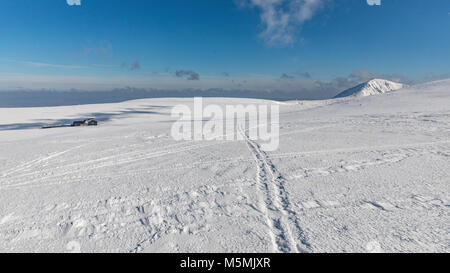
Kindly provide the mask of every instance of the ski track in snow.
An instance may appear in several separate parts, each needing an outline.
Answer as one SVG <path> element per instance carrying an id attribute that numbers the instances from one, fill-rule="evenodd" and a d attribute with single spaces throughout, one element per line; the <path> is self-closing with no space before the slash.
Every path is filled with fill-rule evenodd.
<path id="1" fill-rule="evenodd" d="M 4 178 L 10 176 L 10 175 L 15 173 L 24 171 L 36 166 L 38 166 L 44 162 L 54 158 L 56 158 L 74 150 L 78 149 L 86 145 L 81 145 L 79 146 L 65 150 L 61 152 L 57 152 L 44 157 L 33 160 L 19 165 L 8 170 L 2 172 L 2 177 Z"/>
<path id="2" fill-rule="evenodd" d="M 252 153 L 256 162 L 257 174 L 256 178 L 260 186 L 260 190 L 263 191 L 265 196 L 260 203 L 260 208 L 264 212 L 268 226 L 271 231 L 271 235 L 274 251 L 287 252 L 307 252 L 311 247 L 300 225 L 296 213 L 290 208 L 290 204 L 285 187 L 285 180 L 278 171 L 265 152 L 261 150 L 260 146 L 254 141 L 250 139 L 248 135 L 241 129 L 241 133 L 245 139 L 248 147 Z M 294 224 L 294 234 L 290 228 Z"/>
<path id="3" fill-rule="evenodd" d="M 449 157 L 450 147 L 447 145 L 441 145 L 450 143 L 446 141 L 444 142 L 440 142 L 423 144 L 419 144 L 414 146 L 410 145 L 404 148 L 397 148 L 389 150 L 373 150 L 379 155 L 375 158 L 370 160 L 356 161 L 343 161 L 338 165 L 319 168 L 303 168 L 299 174 L 294 174 L 287 177 L 289 179 L 307 178 L 313 176 L 328 176 L 337 173 L 352 172 L 362 170 L 367 168 L 398 163 L 412 157 L 417 157 L 430 154 L 440 156 L 447 158 Z"/>
<path id="4" fill-rule="evenodd" d="M 411 157 L 423 155 L 432 154 L 446 158 L 450 157 L 450 141 L 438 141 L 413 144 L 406 144 L 402 147 L 396 146 L 385 146 L 343 149 L 290 153 L 276 153 L 271 155 L 272 159 L 294 158 L 304 156 L 319 154 L 343 153 L 345 154 L 359 152 L 363 152 L 378 153 L 378 158 L 371 160 L 342 162 L 338 165 L 319 168 L 302 168 L 300 174 L 293 174 L 286 177 L 288 179 L 306 178 L 313 176 L 325 176 L 337 173 L 356 171 L 364 169 L 368 167 L 396 163 Z M 29 179 L 34 175 L 41 174 L 43 170 L 26 173 L 14 176 L 10 176 L 14 171 L 4 174 L 10 182 L 0 182 L 0 189 L 19 188 L 29 186 L 42 186 L 66 183 L 75 183 L 78 179 L 71 182 L 38 183 L 41 181 L 57 180 L 68 176 L 72 174 L 78 174 L 80 171 L 65 171 L 65 169 L 80 169 L 87 166 L 91 170 L 116 166 L 173 154 L 188 152 L 194 149 L 198 149 L 205 148 L 216 145 L 224 144 L 224 142 L 215 142 L 213 143 L 188 145 L 178 149 L 168 149 L 182 144 L 169 145 L 162 150 L 152 151 L 147 154 L 144 150 L 139 152 L 140 156 L 134 153 L 125 158 L 120 154 L 77 163 L 73 163 L 61 166 L 52 167 L 52 174 L 60 169 L 64 172 L 54 175 L 48 175 L 35 179 Z M 150 168 L 134 170 L 129 172 L 124 172 L 114 173 L 125 175 L 129 173 L 143 172 L 147 173 L 152 172 L 162 172 L 171 170 L 190 169 L 195 169 L 202 165 L 208 165 L 223 162 L 234 163 L 254 161 L 254 158 L 240 158 L 226 158 L 218 160 L 204 161 L 199 161 L 169 168 Z M 35 160 L 17 167 L 17 171 L 29 169 L 37 162 L 42 162 L 59 156 L 76 149 L 74 148 L 46 157 Z M 95 165 L 94 162 L 103 162 L 112 159 L 118 159 L 111 163 Z M 86 174 L 83 179 L 89 178 L 90 174 Z M 24 178 L 21 180 L 16 180 L 20 178 Z"/>
<path id="5" fill-rule="evenodd" d="M 89 167 L 90 171 L 97 169 L 116 166 L 120 165 L 134 163 L 132 162 L 142 161 L 171 154 L 175 154 L 214 145 L 217 145 L 217 143 L 208 143 L 206 144 L 198 144 L 187 146 L 177 149 L 167 150 L 163 150 L 146 154 L 144 152 L 140 152 L 145 155 L 137 156 L 129 156 L 128 158 L 122 159 L 122 155 L 109 156 L 104 158 L 83 162 L 71 164 L 64 166 L 64 168 L 69 168 L 77 167 L 77 169 L 82 169 L 84 167 Z M 69 171 L 61 173 L 57 175 L 51 176 L 47 176 L 37 179 L 25 179 L 25 182 L 18 182 L 11 179 L 11 183 L 1 183 L 0 189 L 13 188 L 26 186 L 31 185 L 44 180 L 59 178 L 72 174 L 80 172 L 78 171 Z M 107 163 L 96 165 L 92 165 L 92 163 L 97 162 L 101 162 L 105 160 Z M 106 161 L 111 159 L 119 159 L 114 161 L 110 162 Z M 42 186 L 44 184 L 38 184 L 38 186 Z M 40 172 L 35 172 L 31 174 L 39 173 Z M 25 176 L 23 175 L 19 175 L 18 177 Z M 45 160 L 52 158 L 51 156 Z M 58 168 L 51 170 L 54 171 Z M 64 153 L 69 152 L 65 151 Z"/>

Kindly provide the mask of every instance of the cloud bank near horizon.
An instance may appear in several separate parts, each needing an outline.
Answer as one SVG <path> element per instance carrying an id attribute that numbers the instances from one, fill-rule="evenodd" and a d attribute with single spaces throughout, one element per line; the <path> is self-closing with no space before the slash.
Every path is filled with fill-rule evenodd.
<path id="1" fill-rule="evenodd" d="M 110 77 L 104 76 L 68 76 L 36 75 L 5 73 L 0 74 L 0 91 L 40 91 L 44 90 L 65 91 L 101 91 L 124 90 L 158 91 L 160 95 L 167 91 L 175 91 L 179 95 L 190 95 L 193 91 L 206 92 L 204 96 L 224 96 L 233 95 L 246 98 L 246 94 L 251 97 L 272 98 L 307 99 L 325 99 L 330 98 L 342 91 L 374 78 L 380 78 L 409 84 L 413 82 L 403 75 L 375 73 L 367 70 L 355 70 L 348 75 L 326 80 L 316 78 L 308 72 L 284 74 L 280 76 L 260 75 L 250 75 L 245 77 L 217 76 L 208 76 L 204 75 L 201 79 L 198 73 L 188 70 L 177 70 L 174 74 L 156 75 L 148 76 L 134 75 Z M 434 78 L 428 75 L 429 79 Z"/>

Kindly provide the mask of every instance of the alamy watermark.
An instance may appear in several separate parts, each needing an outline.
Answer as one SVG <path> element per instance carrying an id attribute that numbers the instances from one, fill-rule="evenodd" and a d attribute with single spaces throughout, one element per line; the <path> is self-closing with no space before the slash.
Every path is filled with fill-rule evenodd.
<path id="1" fill-rule="evenodd" d="M 275 104 L 257 104 L 237 105 L 233 104 L 221 106 L 214 104 L 204 105 L 203 98 L 199 97 L 193 99 L 193 108 L 184 104 L 173 107 L 171 113 L 172 117 L 177 119 L 172 126 L 171 133 L 172 138 L 178 141 L 183 140 L 192 140 L 196 141 L 209 140 L 223 140 L 230 141 L 247 139 L 253 141 L 259 141 L 261 148 L 265 151 L 274 151 L 278 149 L 279 143 L 279 105 Z"/>

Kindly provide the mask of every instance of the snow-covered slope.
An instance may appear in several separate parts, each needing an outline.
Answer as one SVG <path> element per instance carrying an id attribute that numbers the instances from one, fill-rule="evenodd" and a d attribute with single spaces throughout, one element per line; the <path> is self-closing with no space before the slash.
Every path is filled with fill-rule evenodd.
<path id="1" fill-rule="evenodd" d="M 335 98 L 339 98 L 351 96 L 355 96 L 359 97 L 363 96 L 367 96 L 386 93 L 386 92 L 395 91 L 400 89 L 404 87 L 403 84 L 390 81 L 381 79 L 374 79 L 356 86 L 347 90 L 346 90 L 335 96 Z"/>
<path id="2" fill-rule="evenodd" d="M 244 137 L 236 141 L 174 141 L 170 135 L 173 119 L 170 115 L 171 106 L 181 104 L 192 105 L 192 99 L 148 99 L 109 104 L 17 109 L 0 108 L 0 252 L 272 252 L 449 252 L 450 194 L 450 81 L 441 81 L 402 89 L 387 96 L 356 97 L 344 100 L 333 100 L 312 105 L 280 103 L 280 148 L 273 152 L 263 152 L 258 142 Z M 93 116 L 100 121 L 99 127 L 67 128 L 40 130 L 40 125 L 80 119 Z M 233 104 L 269 104 L 273 102 L 258 100 L 204 98 L 204 106 L 211 103 L 223 106 Z"/>

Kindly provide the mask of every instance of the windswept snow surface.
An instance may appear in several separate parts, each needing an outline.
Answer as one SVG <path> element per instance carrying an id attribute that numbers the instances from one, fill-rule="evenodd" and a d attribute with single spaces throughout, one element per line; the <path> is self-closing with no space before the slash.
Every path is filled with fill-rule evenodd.
<path id="1" fill-rule="evenodd" d="M 308 103 L 280 103 L 280 148 L 273 152 L 264 152 L 257 141 L 251 140 L 243 130 L 243 141 L 174 141 L 169 134 L 173 119 L 170 115 L 171 107 L 180 103 L 191 105 L 193 99 L 146 99 L 113 104 L 70 106 L 45 108 L 0 109 L 0 252 L 311 252 L 449 252 L 450 234 L 450 81 L 441 81 L 408 88 L 378 96 L 352 98 Z M 99 119 L 99 127 L 38 129 L 42 124 L 56 124 L 87 117 Z M 203 104 L 269 104 L 278 102 L 258 100 L 207 98 Z"/>
<path id="2" fill-rule="evenodd" d="M 380 94 L 384 94 L 384 93 L 398 90 L 406 86 L 402 84 L 390 81 L 381 79 L 374 79 L 367 82 L 361 84 L 357 86 L 344 91 L 334 97 L 339 98 L 351 96 L 361 97 L 362 96 L 368 96 Z"/>

